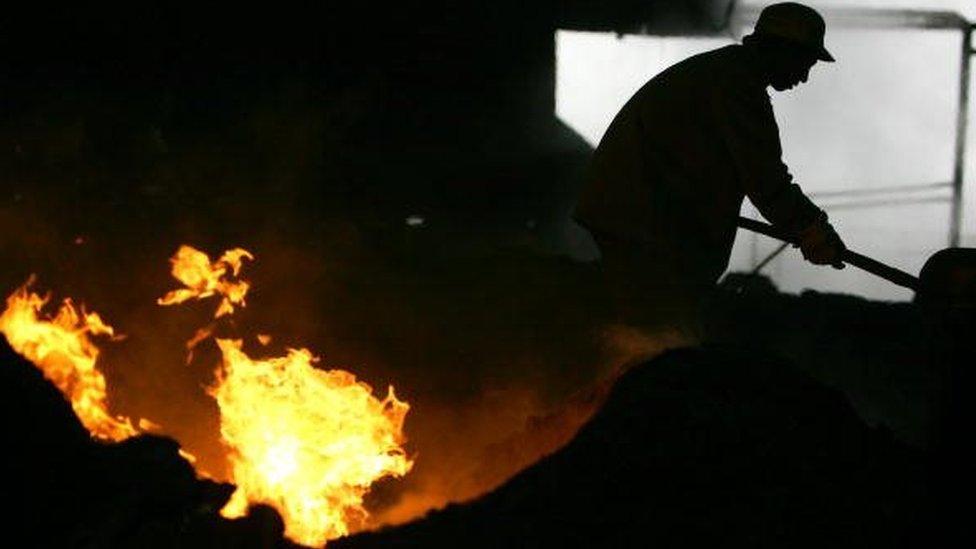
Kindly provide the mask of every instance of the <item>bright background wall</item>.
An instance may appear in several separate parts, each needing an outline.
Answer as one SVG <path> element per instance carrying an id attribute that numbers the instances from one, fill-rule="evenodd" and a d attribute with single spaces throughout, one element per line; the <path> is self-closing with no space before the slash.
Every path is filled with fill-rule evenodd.
<path id="1" fill-rule="evenodd" d="M 783 143 L 785 160 L 799 184 L 826 209 L 850 248 L 916 274 L 928 256 L 948 244 L 949 210 L 947 189 L 910 190 L 916 186 L 951 182 L 959 84 L 960 32 L 941 30 L 828 29 L 827 45 L 839 62 L 816 65 L 807 84 L 786 93 L 771 92 Z M 617 110 L 648 79 L 670 65 L 693 54 L 733 42 L 735 38 L 656 37 L 558 31 L 557 36 L 557 116 L 595 147 Z M 788 249 L 764 269 L 784 291 L 799 291 L 806 288 L 852 293 L 879 299 L 911 299 L 911 293 L 851 267 L 839 272 L 806 264 L 796 250 Z M 971 138 L 967 148 L 963 245 L 976 246 L 976 166 L 972 163 L 974 144 Z M 740 232 L 732 258 L 733 270 L 748 270 L 777 245 L 774 241 Z M 856 2 L 868 6 L 955 10 L 971 18 L 976 17 L 976 2 Z M 885 188 L 885 194 L 869 196 L 839 196 L 832 193 Z M 853 2 L 807 2 L 815 7 L 852 6 Z M 758 216 L 748 204 L 744 213 Z"/>

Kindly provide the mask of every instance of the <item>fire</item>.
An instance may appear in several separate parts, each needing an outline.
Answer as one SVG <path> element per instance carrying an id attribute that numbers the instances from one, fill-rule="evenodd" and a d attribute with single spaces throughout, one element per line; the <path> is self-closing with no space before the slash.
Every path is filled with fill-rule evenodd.
<path id="1" fill-rule="evenodd" d="M 184 344 L 187 351 L 187 356 L 185 362 L 186 365 L 190 365 L 194 356 L 194 351 L 198 345 L 212 336 L 215 326 L 212 324 L 206 327 L 198 329 L 191 338 Z"/>
<path id="2" fill-rule="evenodd" d="M 242 516 L 251 504 L 262 503 L 274 506 L 284 519 L 286 536 L 300 543 L 318 546 L 366 525 L 369 515 L 362 502 L 371 485 L 381 478 L 404 476 L 414 465 L 405 453 L 403 424 L 410 405 L 396 398 L 392 385 L 383 399 L 374 396 L 372 388 L 347 371 L 315 368 L 316 359 L 307 349 L 290 349 L 285 356 L 253 360 L 242 351 L 242 341 L 214 338 L 215 323 L 198 330 L 186 345 L 189 352 L 205 340 L 214 339 L 223 355 L 212 386 L 207 389 L 217 402 L 220 413 L 220 433 L 229 451 L 230 477 L 238 487 L 222 513 L 228 517 Z M 114 330 L 96 313 L 77 308 L 66 298 L 54 316 L 41 314 L 49 299 L 28 291 L 33 278 L 7 298 L 7 308 L 0 317 L 0 329 L 15 350 L 32 362 L 66 395 L 83 425 L 97 438 L 118 441 L 158 427 L 147 420 L 134 421 L 108 412 L 105 378 L 96 366 L 99 350 L 92 340 L 95 335 L 118 339 Z M 171 291 L 156 302 L 164 306 L 215 295 L 223 296 L 214 318 L 233 313 L 235 306 L 243 306 L 249 283 L 239 278 L 243 260 L 254 256 L 239 247 L 224 253 L 215 263 L 207 255 L 189 246 L 181 246 L 171 260 L 173 275 L 187 287 Z M 265 347 L 273 340 L 269 334 L 253 336 Z M 180 451 L 192 464 L 194 456 Z"/>
<path id="3" fill-rule="evenodd" d="M 14 350 L 35 364 L 52 383 L 67 397 L 79 419 L 93 437 L 117 442 L 140 433 L 129 418 L 111 415 L 108 410 L 105 378 L 96 366 L 99 350 L 90 337 L 100 335 L 116 337 L 112 327 L 104 323 L 97 313 L 76 309 L 71 299 L 65 299 L 54 317 L 42 315 L 41 311 L 50 299 L 28 291 L 32 279 L 7 298 L 7 308 L 0 317 L 0 329 Z"/>
<path id="4" fill-rule="evenodd" d="M 405 475 L 413 466 L 401 446 L 404 441 L 403 424 L 409 406 L 395 397 L 391 386 L 384 401 L 373 397 L 371 387 L 357 380 L 353 374 L 339 370 L 324 371 L 313 367 L 314 358 L 308 350 L 291 350 L 283 357 L 255 361 L 242 352 L 240 340 L 217 339 L 224 360 L 216 373 L 216 384 L 208 390 L 220 407 L 221 436 L 230 449 L 231 477 L 238 488 L 222 512 L 227 517 L 243 516 L 251 503 L 266 503 L 277 509 L 285 522 L 287 536 L 300 543 L 319 545 L 348 533 L 350 528 L 363 524 L 368 517 L 362 501 L 371 484 L 382 477 Z M 243 306 L 249 283 L 239 277 L 243 258 L 254 260 L 253 255 L 240 247 L 229 251 L 212 264 L 206 254 L 184 244 L 171 259 L 173 275 L 188 288 L 171 291 L 157 302 L 163 306 L 219 294 L 224 296 L 214 318 L 233 313 L 235 303 Z M 198 330 L 187 343 L 190 361 L 194 347 L 213 336 L 214 324 Z M 273 338 L 267 334 L 256 334 L 258 342 L 266 347 Z M 228 271 L 237 281 L 225 280 Z"/>
<path id="5" fill-rule="evenodd" d="M 190 299 L 201 299 L 215 295 L 224 296 L 213 317 L 216 318 L 233 313 L 235 305 L 244 306 L 249 286 L 248 282 L 241 280 L 227 280 L 228 274 L 238 276 L 244 259 L 253 260 L 253 254 L 241 248 L 236 248 L 226 251 L 217 261 L 212 262 L 207 254 L 187 245 L 182 245 L 170 260 L 172 266 L 171 271 L 172 275 L 187 287 L 173 290 L 157 300 L 158 305 L 172 305 L 182 303 Z"/>
<path id="6" fill-rule="evenodd" d="M 371 388 L 347 371 L 315 369 L 313 355 L 306 349 L 290 350 L 285 356 L 260 360 L 251 359 L 241 349 L 241 341 L 216 339 L 224 358 L 215 385 L 209 389 L 220 407 L 222 437 L 231 450 L 232 481 L 239 487 L 222 513 L 228 517 L 243 516 L 249 503 L 263 502 L 274 506 L 284 518 L 287 537 L 305 545 L 318 545 L 347 534 L 352 527 L 362 524 L 369 515 L 363 507 L 363 498 L 372 483 L 383 477 L 405 475 L 413 465 L 401 446 L 404 441 L 402 427 L 409 405 L 397 399 L 391 386 L 384 400 L 373 397 Z"/>

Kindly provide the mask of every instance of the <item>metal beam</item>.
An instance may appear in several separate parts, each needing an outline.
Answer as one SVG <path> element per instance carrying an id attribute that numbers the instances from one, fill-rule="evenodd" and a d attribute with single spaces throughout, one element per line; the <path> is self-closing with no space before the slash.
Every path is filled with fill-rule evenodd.
<path id="1" fill-rule="evenodd" d="M 863 196 L 926 194 L 951 189 L 953 183 L 949 182 L 935 183 L 892 186 L 876 188 L 862 188 L 829 190 L 806 192 L 807 196 L 814 198 L 841 198 Z"/>
<path id="2" fill-rule="evenodd" d="M 968 130 L 968 116 L 970 77 L 971 59 L 974 52 L 971 42 L 974 27 L 970 25 L 963 30 L 962 36 L 959 89 L 955 150 L 955 154 L 952 187 L 952 210 L 950 224 L 949 246 L 955 247 L 960 244 L 962 222 L 964 173 L 966 142 Z"/>
<path id="3" fill-rule="evenodd" d="M 822 8 L 817 11 L 824 17 L 828 28 L 885 29 L 947 29 L 964 31 L 970 27 L 971 23 L 958 13 L 950 11 L 862 8 Z M 745 6 L 737 5 L 732 14 L 733 25 L 753 27 L 762 9 L 758 6 Z"/>

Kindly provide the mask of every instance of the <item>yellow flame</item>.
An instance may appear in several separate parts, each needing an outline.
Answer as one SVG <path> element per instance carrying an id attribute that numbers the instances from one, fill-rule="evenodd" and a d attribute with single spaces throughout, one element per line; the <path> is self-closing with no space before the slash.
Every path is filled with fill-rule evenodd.
<path id="1" fill-rule="evenodd" d="M 216 339 L 224 358 L 214 386 L 209 389 L 220 407 L 222 438 L 231 450 L 230 459 L 233 481 L 239 487 L 222 512 L 227 517 L 242 516 L 250 503 L 266 503 L 276 508 L 284 519 L 288 538 L 313 547 L 344 535 L 369 518 L 362 501 L 371 484 L 382 477 L 405 475 L 414 464 L 403 452 L 403 422 L 410 405 L 397 399 L 391 386 L 384 400 L 372 396 L 372 388 L 347 371 L 315 369 L 313 355 L 306 349 L 289 350 L 286 356 L 259 360 L 250 359 L 241 349 L 241 341 Z"/>
<path id="2" fill-rule="evenodd" d="M 65 299 L 55 316 L 41 317 L 41 311 L 50 298 L 31 293 L 28 289 L 34 277 L 7 298 L 7 308 L 0 317 L 0 329 L 14 350 L 35 364 L 52 383 L 67 397 L 79 419 L 93 437 L 108 440 L 119 441 L 139 433 L 129 418 L 111 415 L 108 410 L 105 378 L 95 365 L 100 352 L 89 336 L 104 335 L 115 337 L 113 328 L 104 323 L 97 313 L 77 310 L 70 299 Z"/>
<path id="3" fill-rule="evenodd" d="M 233 313 L 235 305 L 246 306 L 245 299 L 250 284 L 243 280 L 227 280 L 228 274 L 237 277 L 243 264 L 243 259 L 253 260 L 253 254 L 241 248 L 236 248 L 226 251 L 217 261 L 212 262 L 207 254 L 187 245 L 182 245 L 171 259 L 171 274 L 186 287 L 173 290 L 157 300 L 158 305 L 170 305 L 182 303 L 190 299 L 202 299 L 215 295 L 221 295 L 222 299 L 213 317 L 216 318 Z"/>

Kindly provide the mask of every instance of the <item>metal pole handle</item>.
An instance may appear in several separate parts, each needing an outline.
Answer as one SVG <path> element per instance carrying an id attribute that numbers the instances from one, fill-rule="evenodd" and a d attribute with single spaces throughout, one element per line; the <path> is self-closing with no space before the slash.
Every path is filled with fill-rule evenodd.
<path id="1" fill-rule="evenodd" d="M 917 277 L 851 250 L 845 250 L 841 255 L 841 260 L 845 263 L 852 265 L 902 287 L 918 292 L 919 286 L 919 281 Z M 794 245 L 798 245 L 796 237 L 786 231 L 756 220 L 743 217 L 738 217 L 738 223 L 739 227 L 780 240 Z"/>

